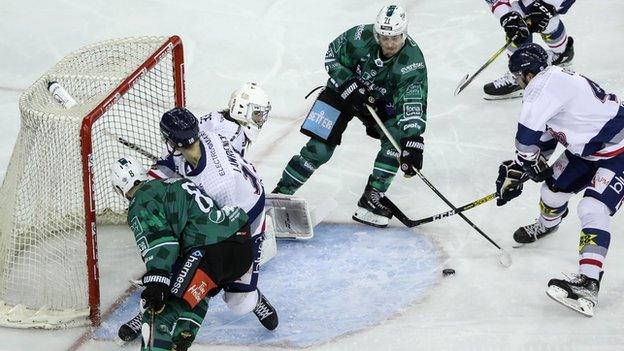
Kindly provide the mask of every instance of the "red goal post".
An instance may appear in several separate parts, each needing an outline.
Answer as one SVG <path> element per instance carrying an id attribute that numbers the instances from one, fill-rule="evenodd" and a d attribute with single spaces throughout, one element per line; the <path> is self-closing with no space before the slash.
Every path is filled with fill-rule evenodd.
<path id="1" fill-rule="evenodd" d="M 97 235 L 97 223 L 125 223 L 126 203 L 113 192 L 109 178 L 110 164 L 122 155 L 133 155 L 149 164 L 150 160 L 117 142 L 110 133 L 131 141 L 156 154 L 162 151 L 158 122 L 162 113 L 171 108 L 185 105 L 183 47 L 179 36 L 115 39 L 87 46 L 67 55 L 25 91 L 20 98 L 22 125 L 0 193 L 0 285 L 0 325 L 23 328 L 58 328 L 99 323 L 100 296 Z M 64 105 L 55 100 L 47 86 L 56 81 L 77 104 Z"/>

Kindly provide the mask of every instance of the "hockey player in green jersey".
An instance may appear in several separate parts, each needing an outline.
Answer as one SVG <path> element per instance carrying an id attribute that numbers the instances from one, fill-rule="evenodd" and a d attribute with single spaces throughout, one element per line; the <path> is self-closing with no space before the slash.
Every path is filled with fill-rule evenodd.
<path id="1" fill-rule="evenodd" d="M 145 168 L 135 158 L 127 157 L 118 160 L 111 166 L 111 178 L 114 190 L 130 201 L 127 222 L 132 230 L 147 271 L 141 280 L 145 288 L 141 295 L 141 308 L 143 312 L 143 323 L 150 326 L 149 336 L 144 331 L 142 350 L 167 351 L 184 351 L 190 347 L 208 307 L 208 299 L 231 284 L 248 271 L 253 262 L 253 241 L 250 233 L 247 214 L 238 207 L 219 207 L 190 180 L 179 178 L 148 180 Z M 277 314 L 265 298 L 266 307 L 271 309 L 274 325 L 277 326 Z"/>
<path id="2" fill-rule="evenodd" d="M 356 221 L 384 228 L 392 216 L 390 210 L 378 201 L 390 185 L 399 165 L 407 178 L 416 174 L 414 169 L 421 170 L 424 143 L 422 135 L 426 125 L 427 91 L 427 76 L 424 58 L 420 48 L 407 33 L 408 22 L 405 11 L 399 6 L 391 5 L 381 9 L 374 24 L 360 25 L 347 30 L 331 42 L 325 56 L 325 67 L 330 77 L 325 88 L 318 97 L 301 128 L 301 132 L 311 138 L 298 154 L 292 157 L 282 174 L 274 193 L 292 194 L 308 180 L 315 170 L 330 159 L 337 145 L 341 144 L 341 137 L 351 119 L 356 115 L 363 123 L 369 136 L 380 140 L 380 149 L 375 160 L 372 173 L 353 217 Z M 400 155 L 377 125 L 365 106 L 370 105 L 375 109 L 394 139 L 400 140 L 402 151 Z"/>

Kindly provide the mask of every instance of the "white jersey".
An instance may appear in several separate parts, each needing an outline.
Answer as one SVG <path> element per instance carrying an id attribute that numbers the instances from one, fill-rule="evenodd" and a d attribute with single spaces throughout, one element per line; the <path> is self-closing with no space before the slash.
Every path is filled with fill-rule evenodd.
<path id="1" fill-rule="evenodd" d="M 246 149 L 249 144 L 249 141 L 245 135 L 244 130 L 239 124 L 229 119 L 226 119 L 224 115 L 220 112 L 212 112 L 199 118 L 199 128 L 200 132 L 205 131 L 211 131 L 227 138 L 234 149 L 244 156 Z"/>
<path id="2" fill-rule="evenodd" d="M 527 13 L 526 9 L 536 0 L 485 0 L 489 7 L 492 13 L 500 20 L 501 17 L 506 14 L 513 11 L 518 12 L 526 17 Z M 564 0 L 545 0 L 544 2 L 553 6 L 558 12 L 563 10 L 562 14 L 566 12 L 572 4 L 568 1 Z"/>
<path id="3" fill-rule="evenodd" d="M 554 138 L 572 153 L 588 160 L 595 160 L 614 157 L 624 152 L 624 105 L 614 94 L 608 94 L 594 82 L 583 76 L 561 67 L 551 66 L 535 76 L 525 88 L 521 113 L 516 136 L 516 147 L 520 155 L 526 159 L 533 159 L 538 156 L 540 139 Z M 547 133 L 550 137 L 542 134 Z"/>
<path id="4" fill-rule="evenodd" d="M 200 146 L 202 155 L 196 168 L 186 162 L 183 156 L 176 156 L 169 154 L 155 165 L 147 174 L 153 178 L 163 178 L 174 174 L 191 180 L 216 202 L 220 207 L 227 206 L 235 206 L 244 210 L 250 216 L 250 224 L 253 236 L 259 234 L 263 231 L 265 198 L 263 185 L 260 177 L 251 163 L 247 162 L 233 147 L 228 138 L 204 128 L 199 135 Z"/>

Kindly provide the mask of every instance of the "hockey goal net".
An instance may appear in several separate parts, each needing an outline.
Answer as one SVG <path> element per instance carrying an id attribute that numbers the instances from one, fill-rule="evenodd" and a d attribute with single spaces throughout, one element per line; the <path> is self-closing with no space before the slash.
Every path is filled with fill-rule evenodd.
<path id="1" fill-rule="evenodd" d="M 118 142 L 113 135 L 137 144 L 153 154 L 160 154 L 162 150 L 158 122 L 162 113 L 175 106 L 184 106 L 183 52 L 180 37 L 174 36 L 118 39 L 87 46 L 67 55 L 20 96 L 21 128 L 0 192 L 0 325 L 24 328 L 62 328 L 99 322 L 99 284 L 96 223 L 121 223 L 125 221 L 126 204 L 113 192 L 109 179 L 110 164 L 123 155 L 132 155 L 150 164 L 150 160 Z M 64 104 L 55 99 L 48 86 L 56 81 L 75 102 Z"/>

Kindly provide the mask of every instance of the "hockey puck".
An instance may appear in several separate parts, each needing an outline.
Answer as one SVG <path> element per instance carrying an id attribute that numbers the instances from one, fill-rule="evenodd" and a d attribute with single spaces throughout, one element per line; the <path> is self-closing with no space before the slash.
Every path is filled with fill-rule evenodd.
<path id="1" fill-rule="evenodd" d="M 442 272 L 444 276 L 454 275 L 455 274 L 455 270 L 451 268 L 446 268 L 448 269 L 444 269 Z"/>

